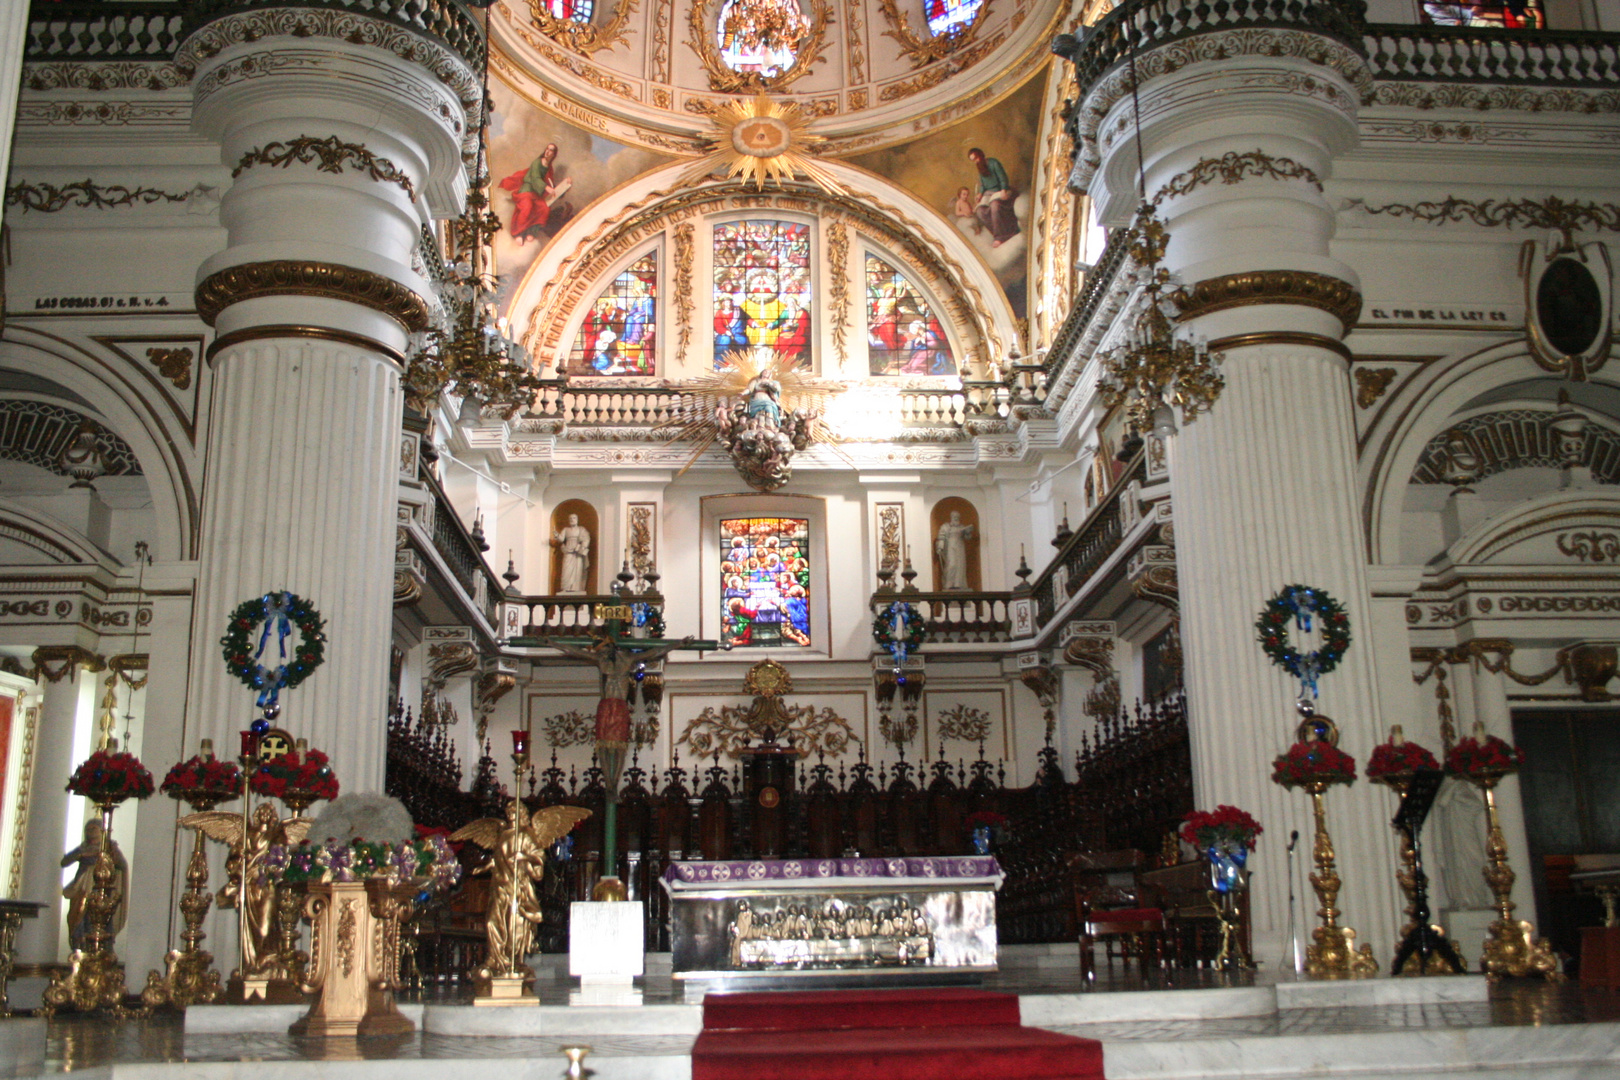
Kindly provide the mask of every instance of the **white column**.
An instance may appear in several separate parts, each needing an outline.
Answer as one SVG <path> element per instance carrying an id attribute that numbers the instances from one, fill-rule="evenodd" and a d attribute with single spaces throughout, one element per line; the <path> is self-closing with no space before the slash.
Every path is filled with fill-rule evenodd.
<path id="1" fill-rule="evenodd" d="M 0 6 L 0 179 L 8 176 L 12 137 L 20 93 L 21 76 L 26 42 L 30 5 L 20 1 Z M 4 208 L 0 207 L 0 219 Z"/>
<path id="2" fill-rule="evenodd" d="M 58 680 L 46 680 L 36 736 L 24 855 L 20 899 L 46 903 L 36 919 L 24 920 L 18 936 L 17 957 L 20 962 L 56 962 L 65 939 L 62 857 L 67 850 L 69 798 L 65 786 L 74 767 L 73 746 L 77 720 L 94 676 L 82 673 L 74 662 Z"/>
<path id="3" fill-rule="evenodd" d="M 1498 812 L 1511 866 L 1516 875 L 1512 898 L 1516 906 L 1516 919 L 1533 921 L 1540 927 L 1536 912 L 1530 851 L 1524 819 L 1521 782 L 1517 774 L 1503 779 L 1495 790 Z M 1500 672 L 1492 673 L 1476 658 L 1471 665 L 1474 712 L 1473 720 L 1484 725 L 1485 734 L 1514 743 L 1511 712 L 1506 691 L 1506 676 Z M 1459 724 L 1458 738 L 1475 736 L 1473 723 Z"/>

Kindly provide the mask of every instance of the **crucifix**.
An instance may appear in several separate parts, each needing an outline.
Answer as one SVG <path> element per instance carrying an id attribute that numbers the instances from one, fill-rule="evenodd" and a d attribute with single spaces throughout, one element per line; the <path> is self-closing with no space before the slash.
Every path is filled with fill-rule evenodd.
<path id="1" fill-rule="evenodd" d="M 633 613 L 631 604 L 598 604 L 593 613 L 602 626 L 586 637 L 562 637 L 541 639 L 540 646 L 596 666 L 601 676 L 601 696 L 595 717 L 595 745 L 606 788 L 603 828 L 603 877 L 593 890 L 593 900 L 624 900 L 627 894 L 616 873 L 616 804 L 620 775 L 631 734 L 631 718 L 628 701 L 630 681 L 642 677 L 645 665 L 678 650 L 710 650 L 723 647 L 719 642 L 686 637 L 679 640 L 633 636 Z"/>

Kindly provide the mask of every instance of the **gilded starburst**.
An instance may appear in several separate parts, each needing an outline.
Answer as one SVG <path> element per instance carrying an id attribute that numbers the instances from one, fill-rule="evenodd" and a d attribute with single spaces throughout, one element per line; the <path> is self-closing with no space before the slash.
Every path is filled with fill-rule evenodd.
<path id="1" fill-rule="evenodd" d="M 686 179 L 697 179 L 724 168 L 726 178 L 739 177 L 761 190 L 769 183 L 779 183 L 803 176 L 831 194 L 841 190 L 837 180 L 812 156 L 821 141 L 809 137 L 809 118 L 795 103 L 774 101 L 763 93 L 749 100 L 730 100 L 711 116 L 712 130 L 705 138 L 710 152 L 688 171 Z"/>

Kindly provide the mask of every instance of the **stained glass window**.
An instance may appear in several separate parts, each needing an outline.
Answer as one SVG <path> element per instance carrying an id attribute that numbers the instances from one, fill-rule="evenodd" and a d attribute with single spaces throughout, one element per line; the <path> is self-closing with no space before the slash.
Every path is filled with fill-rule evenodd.
<path id="1" fill-rule="evenodd" d="M 656 366 L 656 322 L 657 260 L 655 252 L 649 252 L 618 275 L 596 299 L 582 324 L 566 366 L 569 374 L 592 375 L 652 375 Z"/>
<path id="2" fill-rule="evenodd" d="M 580 23 L 587 23 L 591 20 L 594 8 L 594 0 L 547 0 L 547 6 L 553 18 Z"/>
<path id="3" fill-rule="evenodd" d="M 725 369 L 729 350 L 763 346 L 775 350 L 780 360 L 792 366 L 808 366 L 810 359 L 811 320 L 810 227 L 804 224 L 770 220 L 747 220 L 716 225 L 714 232 L 714 353 L 716 370 Z"/>
<path id="4" fill-rule="evenodd" d="M 1542 0 L 1421 0 L 1422 22 L 1429 25 L 1452 26 L 1489 27 L 1516 29 L 1546 29 L 1546 21 Z"/>
<path id="5" fill-rule="evenodd" d="M 726 0 L 721 8 L 716 27 L 717 42 L 723 62 L 736 71 L 757 73 L 768 79 L 794 66 L 801 43 L 809 33 L 810 24 L 796 0 Z"/>
<path id="6" fill-rule="evenodd" d="M 721 642 L 740 647 L 810 646 L 811 642 L 809 620 L 809 577 L 808 519 L 763 517 L 720 520 L 719 525 L 721 568 Z"/>
<path id="7" fill-rule="evenodd" d="M 901 273 L 881 258 L 868 253 L 866 260 L 867 325 L 869 368 L 871 375 L 954 375 L 957 366 L 944 330 L 919 290 Z"/>
<path id="8" fill-rule="evenodd" d="M 986 0 L 925 0 L 926 18 L 930 32 L 937 37 L 958 33 L 974 21 Z"/>

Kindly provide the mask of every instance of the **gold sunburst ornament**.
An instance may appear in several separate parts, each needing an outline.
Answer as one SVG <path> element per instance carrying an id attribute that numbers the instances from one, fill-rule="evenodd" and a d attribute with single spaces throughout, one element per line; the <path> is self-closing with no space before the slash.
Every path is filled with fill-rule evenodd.
<path id="1" fill-rule="evenodd" d="M 839 193 L 839 182 L 812 157 L 821 140 L 809 137 L 809 117 L 794 103 L 774 101 L 762 93 L 748 100 L 730 100 L 711 116 L 712 130 L 705 137 L 710 151 L 682 178 L 691 182 L 723 168 L 727 179 L 738 177 L 762 190 L 767 183 L 777 183 L 803 176 L 830 193 Z"/>

